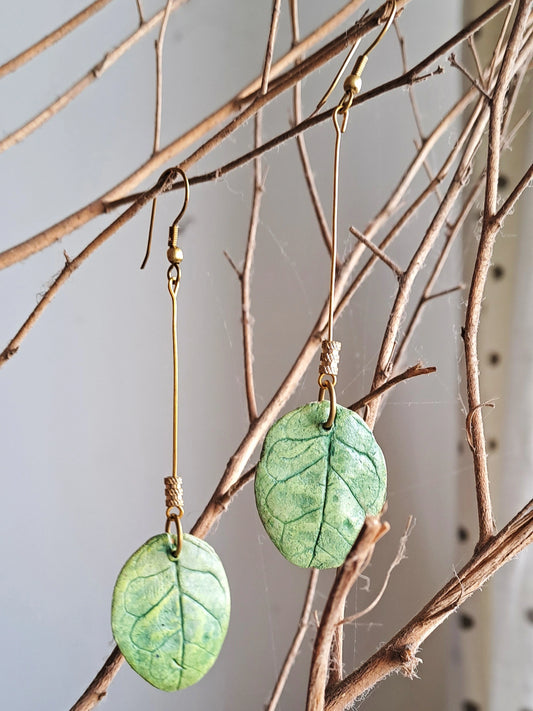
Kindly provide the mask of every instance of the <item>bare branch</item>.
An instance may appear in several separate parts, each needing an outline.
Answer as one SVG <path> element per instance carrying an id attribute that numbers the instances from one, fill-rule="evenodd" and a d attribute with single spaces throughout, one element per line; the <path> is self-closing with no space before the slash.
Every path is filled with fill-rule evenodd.
<path id="1" fill-rule="evenodd" d="M 141 0 L 136 0 L 136 4 L 138 12 L 139 18 L 139 23 L 140 25 L 144 24 L 145 21 L 142 7 L 141 2 Z"/>
<path id="2" fill-rule="evenodd" d="M 482 229 L 467 306 L 463 335 L 464 339 L 467 389 L 469 411 L 473 412 L 471 428 L 479 528 L 479 538 L 478 545 L 483 545 L 493 536 L 494 526 L 486 457 L 486 449 L 482 414 L 478 406 L 480 402 L 479 368 L 477 342 L 483 295 L 499 223 L 494 220 L 497 212 L 497 197 L 500 156 L 502 145 L 502 129 L 505 101 L 508 88 L 517 69 L 517 61 L 531 5 L 525 0 L 520 0 L 490 105 L 489 138 L 487 160 L 484 214 Z"/>
<path id="3" fill-rule="evenodd" d="M 361 695 L 366 692 L 391 673 L 396 671 L 412 678 L 420 660 L 415 656 L 422 642 L 462 604 L 488 580 L 496 571 L 533 542 L 533 501 L 530 501 L 509 523 L 506 527 L 486 544 L 478 549 L 463 569 L 446 584 L 419 613 L 388 642 L 383 646 L 359 668 L 328 693 L 324 711 L 343 711 Z"/>
<path id="4" fill-rule="evenodd" d="M 120 668 L 124 659 L 116 645 L 99 672 L 86 690 L 74 705 L 71 707 L 70 711 L 89 711 L 95 707 L 107 694 L 107 690 L 113 679 Z"/>
<path id="5" fill-rule="evenodd" d="M 139 40 L 156 26 L 163 16 L 164 11 L 161 10 L 143 24 L 125 40 L 105 55 L 103 59 L 90 70 L 57 99 L 21 127 L 0 140 L 0 152 L 5 151 L 25 139 L 65 107 L 83 91 L 95 81 L 135 44 Z M 173 0 L 172 11 L 175 10 L 189 0 Z"/>
<path id="6" fill-rule="evenodd" d="M 97 0 L 58 28 L 44 37 L 39 41 L 12 59 L 0 66 L 0 79 L 6 75 L 17 70 L 26 63 L 34 58 L 57 42 L 62 39 L 79 26 L 106 6 L 111 0 Z"/>
<path id="7" fill-rule="evenodd" d="M 263 95 L 267 94 L 272 64 L 275 40 L 279 21 L 281 0 L 273 0 L 273 4 L 267 48 L 265 54 L 263 68 L 261 85 L 259 93 Z"/>
<path id="8" fill-rule="evenodd" d="M 331 253 L 332 241 L 330 230 L 326 219 L 316 186 L 307 149 L 305 138 L 303 133 L 298 133 L 296 137 L 297 145 L 304 176 L 309 193 L 311 201 L 318 223 L 321 235 L 328 252 Z M 294 127 L 299 125 L 302 121 L 301 83 L 297 83 L 293 90 Z M 297 0 L 290 0 L 291 21 L 293 44 L 294 47 L 299 41 L 299 33 Z M 340 259 L 337 263 L 337 268 L 340 268 Z"/>
<path id="9" fill-rule="evenodd" d="M 495 222 L 501 225 L 506 217 L 514 208 L 517 202 L 520 198 L 522 194 L 527 188 L 531 188 L 531 182 L 533 179 L 533 164 L 531 164 L 521 179 L 495 215 L 494 218 Z"/>
<path id="10" fill-rule="evenodd" d="M 384 393 L 398 384 L 408 379 L 422 375 L 426 375 L 436 372 L 436 366 L 424 367 L 421 363 L 417 363 L 404 371 L 385 382 L 385 383 L 349 406 L 349 409 L 356 411 L 360 409 L 377 397 L 381 397 Z"/>
<path id="11" fill-rule="evenodd" d="M 236 265 L 234 261 L 226 250 L 224 250 L 223 253 L 225 257 L 237 276 L 238 280 L 242 280 L 242 273 Z"/>
<path id="12" fill-rule="evenodd" d="M 177 177 L 177 171 L 169 168 L 160 178 L 156 184 L 139 198 L 81 252 L 72 260 L 67 260 L 65 266 L 45 293 L 33 311 L 14 337 L 0 355 L 0 367 L 17 352 L 22 341 L 61 287 L 75 270 L 100 246 L 141 210 L 144 205 L 162 192 Z"/>
<path id="13" fill-rule="evenodd" d="M 472 452 L 475 453 L 475 447 L 473 439 L 472 430 L 472 420 L 475 413 L 479 408 L 485 407 L 494 408 L 495 404 L 491 401 L 478 404 L 473 409 L 469 411 L 466 417 L 466 435 L 469 446 Z"/>
<path id="14" fill-rule="evenodd" d="M 403 276 L 403 270 L 391 259 L 386 254 L 381 248 L 368 239 L 358 230 L 354 226 L 350 227 L 350 231 L 360 242 L 366 246 L 385 264 L 394 272 L 399 279 Z"/>
<path id="15" fill-rule="evenodd" d="M 472 159 L 478 149 L 488 118 L 488 109 L 480 103 L 485 101 L 481 98 L 469 122 L 473 125 L 470 136 L 452 180 L 440 205 L 410 263 L 399 285 L 395 301 L 389 317 L 376 368 L 372 385 L 372 389 L 379 387 L 387 378 L 394 365 L 394 351 L 400 326 L 406 309 L 414 282 L 429 252 L 445 223 L 451 209 L 463 188 L 465 180 L 469 173 Z M 372 427 L 376 420 L 379 407 L 380 399 L 376 398 L 369 404 L 366 415 L 367 422 Z"/>
<path id="16" fill-rule="evenodd" d="M 376 607 L 383 596 L 388 586 L 392 572 L 405 558 L 407 541 L 414 527 L 414 520 L 412 516 L 409 516 L 404 533 L 401 537 L 396 555 L 389 567 L 385 576 L 384 581 L 380 590 L 372 602 L 364 609 L 344 619 L 336 624 L 339 626 L 350 624 L 361 618 L 371 612 Z"/>
<path id="17" fill-rule="evenodd" d="M 251 313 L 251 274 L 256 243 L 261 201 L 264 187 L 263 182 L 261 157 L 255 157 L 254 162 L 254 181 L 251 213 L 247 239 L 247 243 L 241 282 L 241 315 L 243 334 L 244 368 L 246 395 L 249 420 L 254 421 L 258 415 L 253 372 L 253 349 L 252 345 L 253 331 L 253 323 Z M 260 92 L 259 96 L 264 96 L 268 90 L 271 67 L 280 11 L 280 0 L 273 0 L 273 5 L 269 35 L 266 48 Z M 254 132 L 254 147 L 258 147 L 262 140 L 262 110 L 255 113 Z"/>
<path id="18" fill-rule="evenodd" d="M 312 569 L 309 576 L 309 580 L 303 607 L 298 626 L 298 628 L 287 654 L 270 699 L 265 711 L 274 711 L 276 708 L 289 675 L 300 649 L 309 625 L 309 621 L 319 573 L 319 569 Z"/>
<path id="19" fill-rule="evenodd" d="M 324 707 L 324 702 L 332 637 L 335 631 L 336 623 L 343 615 L 344 606 L 347 595 L 360 575 L 369 563 L 376 544 L 389 530 L 389 524 L 381 522 L 379 517 L 366 516 L 364 525 L 345 562 L 339 570 L 326 604 L 314 644 L 308 692 L 306 711 L 322 711 Z"/>
<path id="20" fill-rule="evenodd" d="M 18 262 L 37 252 L 106 211 L 108 203 L 123 197 L 165 162 L 192 144 L 230 115 L 260 87 L 259 78 L 238 95 L 185 134 L 171 143 L 108 193 L 49 228 L 0 254 L 0 269 Z M 358 38 L 371 30 L 381 18 L 380 12 L 376 12 L 332 42 L 296 68 L 287 72 L 264 97 L 264 103 L 255 101 L 255 111 L 324 63 Z M 511 0 L 500 0 L 489 9 L 406 74 L 358 97 L 353 104 L 369 100 L 382 93 L 412 83 L 422 70 L 488 22 L 504 8 L 508 6 Z M 353 0 L 348 5 L 274 64 L 272 73 L 280 71 L 323 37 L 349 14 L 355 5 L 359 5 L 363 0 Z M 242 123 L 249 119 L 254 112 L 244 111 L 237 122 L 233 122 L 182 163 L 187 169 L 206 152 L 224 139 Z M 298 127 L 301 131 L 329 117 L 330 111 L 304 122 Z M 403 7 L 409 0 L 399 0 L 398 7 Z M 215 172 L 209 179 L 216 179 L 220 175 Z"/>
<path id="21" fill-rule="evenodd" d="M 450 65 L 459 70 L 478 91 L 490 100 L 491 97 L 485 89 L 476 78 L 472 76 L 468 70 L 462 65 L 458 62 L 454 53 L 451 53 L 448 59 Z"/>
<path id="22" fill-rule="evenodd" d="M 475 36 L 470 36 L 467 41 L 468 46 L 472 54 L 475 64 L 479 80 L 485 89 L 485 83 L 484 72 L 482 67 L 481 62 L 477 49 L 475 42 Z"/>
<path id="23" fill-rule="evenodd" d="M 161 24 L 158 38 L 155 43 L 156 57 L 156 96 L 155 111 L 154 134 L 154 138 L 152 155 L 155 155 L 159 149 L 160 145 L 161 116 L 162 110 L 162 88 L 163 84 L 162 79 L 163 50 L 165 34 L 171 9 L 173 4 L 173 0 L 167 0 Z"/>

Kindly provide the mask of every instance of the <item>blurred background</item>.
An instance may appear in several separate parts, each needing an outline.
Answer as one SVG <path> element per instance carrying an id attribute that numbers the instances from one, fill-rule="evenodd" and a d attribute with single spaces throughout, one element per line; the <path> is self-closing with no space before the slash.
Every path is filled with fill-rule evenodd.
<path id="1" fill-rule="evenodd" d="M 159 199 L 151 259 L 144 273 L 139 270 L 147 236 L 150 209 L 143 210 L 76 271 L 0 375 L 3 474 L 1 527 L 3 643 L 0 653 L 4 704 L 11 709 L 67 709 L 75 702 L 113 648 L 109 617 L 113 584 L 123 563 L 147 538 L 162 530 L 164 519 L 163 477 L 169 473 L 171 458 L 171 339 L 165 251 L 168 226 L 182 206 L 180 193 Z M 405 367 L 420 360 L 438 373 L 401 384 L 388 397 L 375 432 L 389 467 L 388 513 L 391 530 L 379 545 L 371 565 L 348 599 L 348 614 L 367 606 L 380 588 L 410 514 L 417 520 L 403 561 L 378 607 L 347 631 L 345 669 L 352 670 L 410 619 L 468 557 L 476 538 L 457 501 L 463 486 L 466 515 L 475 519 L 470 456 L 457 452 L 465 441 L 459 377 L 463 292 L 438 299 L 428 308 L 405 357 Z M 180 398 L 180 472 L 185 483 L 185 530 L 196 521 L 248 427 L 243 375 L 239 283 L 223 252 L 241 266 L 245 250 L 253 182 L 251 163 L 212 183 L 192 187 L 180 240 L 185 255 L 179 301 Z M 154 125 L 156 28 L 59 114 L 23 142 L 0 156 L 1 249 L 7 248 L 49 226 L 110 189 L 151 155 Z M 261 709 L 266 703 L 297 625 L 309 574 L 282 559 L 262 530 L 249 484 L 207 537 L 225 564 L 232 591 L 232 619 L 219 660 L 201 683 L 175 695 L 157 691 L 124 664 L 102 705 L 110 709 Z M 256 390 L 259 410 L 266 405 L 292 364 L 327 296 L 329 266 L 293 140 L 264 157 L 265 183 L 252 285 Z M 162 146 L 168 143 L 233 96 L 261 72 L 271 10 L 271 1 L 219 3 L 193 0 L 171 15 L 164 44 Z M 386 199 L 414 153 L 417 132 L 406 90 L 396 90 L 353 110 L 342 146 L 339 207 L 340 254 L 345 257 L 353 243 L 347 226 L 364 227 Z M 138 26 L 134 0 L 114 0 L 79 29 L 0 83 L 1 133 L 7 135 L 62 92 Z M 482 709 L 465 688 L 460 619 L 455 615 L 424 644 L 419 679 L 389 678 L 360 703 L 361 709 Z M 343 343 L 337 398 L 346 407 L 368 391 L 396 284 L 392 273 L 379 263 L 338 323 L 335 336 Z M 116 216 L 97 218 L 43 252 L 1 273 L 2 337 L 6 344 L 64 265 L 64 249 L 72 258 Z M 0 25 L 0 63 L 8 60 L 83 8 L 87 0 L 6 3 Z M 410 67 L 462 27 L 463 2 L 411 2 L 400 18 Z M 444 73 L 415 87 L 424 129 L 429 132 L 462 92 L 462 76 L 442 59 Z M 334 134 L 330 122 L 307 131 L 306 139 L 319 193 L 329 216 Z M 366 67 L 366 89 L 401 73 L 400 47 L 392 29 Z M 253 147 L 252 121 L 191 169 L 189 177 L 222 165 Z M 278 708 L 286 711 L 303 708 L 312 640 L 307 636 Z M 310 114 L 339 66 L 339 57 L 303 82 L 303 116 Z M 424 231 L 432 205 L 428 205 L 389 251 L 404 266 Z M 288 128 L 293 112 L 289 92 L 266 109 L 263 122 L 265 140 Z M 301 2 L 301 33 L 304 37 L 343 4 Z M 285 410 L 315 399 L 317 357 Z M 463 281 L 460 245 L 450 258 L 438 284 L 445 290 Z M 291 47 L 290 21 L 284 2 L 275 57 Z M 314 607 L 320 612 L 334 576 L 322 572 Z M 443 157 L 461 129 L 457 124 L 434 155 Z M 151 16 L 163 3 L 143 0 L 144 15 Z M 468 674 L 480 681 L 484 672 L 476 665 Z M 409 195 L 426 184 L 421 175 Z M 153 184 L 160 170 L 140 187 Z"/>

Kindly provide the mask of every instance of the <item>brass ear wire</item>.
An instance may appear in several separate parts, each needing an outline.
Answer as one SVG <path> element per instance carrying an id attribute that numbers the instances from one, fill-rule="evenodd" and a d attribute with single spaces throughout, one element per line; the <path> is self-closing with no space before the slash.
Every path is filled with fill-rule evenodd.
<path id="1" fill-rule="evenodd" d="M 343 85 L 345 93 L 338 106 L 342 113 L 346 113 L 351 106 L 355 97 L 360 91 L 362 84 L 361 76 L 368 60 L 370 52 L 374 49 L 384 36 L 390 27 L 393 21 L 397 11 L 397 0 L 390 0 L 392 7 L 384 26 L 376 38 L 362 55 L 358 56 L 352 71 L 346 78 Z M 352 57 L 361 40 L 357 40 L 350 51 L 336 75 L 332 83 L 316 107 L 315 112 L 319 110 L 326 102 L 336 87 L 345 69 Z M 347 126 L 344 125 L 343 132 Z"/>
<path id="2" fill-rule="evenodd" d="M 171 249 L 182 251 L 177 247 L 178 225 L 188 205 L 190 192 L 189 182 L 185 173 L 179 166 L 168 170 L 178 172 L 183 178 L 185 190 L 183 206 L 181 210 L 169 228 L 169 237 L 167 255 L 171 265 L 175 263 L 171 257 Z M 155 216 L 157 201 L 157 197 L 153 199 L 152 206 L 148 238 L 145 256 L 140 268 L 144 269 L 147 263 L 150 254 Z"/>
<path id="3" fill-rule="evenodd" d="M 172 303 L 172 344 L 173 366 L 173 400 L 172 472 L 170 476 L 164 478 L 166 509 L 166 521 L 165 530 L 171 542 L 172 538 L 171 529 L 173 523 L 176 530 L 176 544 L 170 548 L 170 554 L 173 558 L 177 558 L 181 551 L 183 536 L 181 521 L 184 511 L 182 480 L 178 475 L 178 347 L 177 324 L 177 298 L 181 277 L 181 263 L 183 259 L 183 253 L 177 243 L 178 237 L 179 222 L 185 213 L 189 200 L 190 189 L 189 182 L 185 173 L 180 167 L 175 167 L 168 170 L 173 174 L 177 173 L 182 176 L 184 183 L 184 198 L 181 210 L 169 228 L 167 255 L 169 266 L 167 272 L 167 284 Z M 146 253 L 141 268 L 145 266 L 149 257 L 152 237 L 156 205 L 156 199 L 154 197 Z M 171 177 L 168 171 L 161 178 L 164 182 Z"/>
<path id="4" fill-rule="evenodd" d="M 383 28 L 365 52 L 357 58 L 352 73 L 348 75 L 343 84 L 345 92 L 341 100 L 332 112 L 332 117 L 336 134 L 334 151 L 331 250 L 327 338 L 323 340 L 318 380 L 319 390 L 319 401 L 323 400 L 327 389 L 329 396 L 330 404 L 328 417 L 323 426 L 326 430 L 333 428 L 335 420 L 337 408 L 335 389 L 341 343 L 333 340 L 333 327 L 334 317 L 337 250 L 338 186 L 341 136 L 346 130 L 349 112 L 355 97 L 360 91 L 362 84 L 361 76 L 368 60 L 368 56 L 381 40 L 388 30 L 394 19 L 397 9 L 397 0 L 391 0 L 392 4 L 391 10 Z M 317 106 L 317 110 L 326 102 L 338 83 L 345 69 L 359 44 L 359 39 L 354 45 L 324 96 Z M 342 114 L 342 122 L 339 121 Z"/>

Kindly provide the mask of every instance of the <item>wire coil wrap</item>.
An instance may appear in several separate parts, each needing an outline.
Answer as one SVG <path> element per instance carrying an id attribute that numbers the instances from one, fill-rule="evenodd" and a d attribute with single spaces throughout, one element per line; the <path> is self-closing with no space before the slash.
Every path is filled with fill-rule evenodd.
<path id="1" fill-rule="evenodd" d="M 334 376 L 338 375 L 338 369 L 340 357 L 341 342 L 326 339 L 322 341 L 322 349 L 319 367 L 319 373 L 322 374 Z"/>
<path id="2" fill-rule="evenodd" d="M 174 508 L 182 512 L 184 507 L 183 492 L 182 481 L 181 477 L 177 477 L 169 476 L 164 479 L 165 489 L 165 496 L 167 511 L 169 511 Z"/>

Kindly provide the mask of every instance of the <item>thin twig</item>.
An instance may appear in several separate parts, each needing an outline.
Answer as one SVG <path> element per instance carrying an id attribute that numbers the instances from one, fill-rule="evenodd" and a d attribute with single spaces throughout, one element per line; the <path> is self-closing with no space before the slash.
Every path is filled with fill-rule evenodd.
<path id="1" fill-rule="evenodd" d="M 275 685 L 270 700 L 264 711 L 274 711 L 276 708 L 284 688 L 289 675 L 300 649 L 308 628 L 319 573 L 319 569 L 312 569 L 310 573 L 304 603 L 297 630 L 287 654 Z"/>
<path id="2" fill-rule="evenodd" d="M 107 694 L 108 687 L 125 659 L 116 645 L 99 672 L 86 690 L 78 700 L 71 708 L 70 711 L 89 711 L 103 699 Z"/>
<path id="3" fill-rule="evenodd" d="M 410 85 L 408 89 L 410 102 L 415 123 L 420 139 L 422 146 L 425 141 L 425 137 L 422 126 L 422 121 L 419 109 L 415 100 L 413 87 Z M 403 71 L 406 72 L 408 66 L 405 39 L 400 29 L 399 22 L 397 18 L 393 22 L 400 49 Z"/>
<path id="4" fill-rule="evenodd" d="M 527 188 L 531 188 L 531 182 L 533 179 L 533 164 L 531 164 L 523 176 L 502 205 L 494 217 L 494 221 L 501 225 L 507 215 L 511 213 L 522 194 Z"/>
<path id="5" fill-rule="evenodd" d="M 450 65 L 459 70 L 476 89 L 488 99 L 490 100 L 490 95 L 475 77 L 471 75 L 469 71 L 461 64 L 458 61 L 454 53 L 451 53 L 448 59 Z"/>
<path id="6" fill-rule="evenodd" d="M 383 384 L 348 407 L 355 412 L 360 409 L 376 398 L 381 396 L 387 391 L 402 382 L 411 378 L 436 372 L 437 368 L 432 366 L 426 367 L 420 363 L 416 363 L 415 365 L 408 368 L 404 371 L 388 380 Z"/>
<path id="7" fill-rule="evenodd" d="M 162 9 L 143 24 L 125 40 L 105 55 L 101 61 L 92 67 L 89 71 L 58 98 L 22 126 L 0 140 L 0 152 L 7 150 L 26 138 L 64 108 L 83 91 L 94 82 L 134 45 L 157 25 L 163 16 L 164 11 Z M 173 0 L 172 11 L 176 10 L 188 0 Z"/>
<path id="8" fill-rule="evenodd" d="M 155 114 L 154 127 L 154 135 L 152 155 L 154 155 L 159 149 L 161 127 L 162 101 L 162 91 L 163 83 L 162 76 L 164 39 L 169 16 L 173 0 L 167 0 L 167 2 L 161 24 L 158 38 L 155 42 L 156 64 L 156 79 L 155 83 L 156 89 Z M 152 202 L 149 229 L 148 243 L 146 253 L 140 269 L 144 269 L 148 259 L 150 252 L 156 212 L 157 200 L 157 195 Z"/>
<path id="9" fill-rule="evenodd" d="M 26 63 L 34 58 L 57 42 L 62 39 L 79 26 L 106 6 L 112 0 L 97 0 L 52 32 L 45 36 L 36 43 L 15 57 L 0 66 L 0 79 L 6 75 L 17 70 Z"/>
<path id="10" fill-rule="evenodd" d="M 311 201 L 317 220 L 322 238 L 329 254 L 331 252 L 332 240 L 330 231 L 320 199 L 314 178 L 306 144 L 304 133 L 299 133 L 296 137 L 298 151 L 306 183 Z M 302 121 L 301 83 L 297 83 L 294 87 L 293 94 L 294 127 L 299 125 Z M 290 0 L 291 19 L 293 46 L 297 44 L 299 40 L 298 7 L 297 0 Z M 337 263 L 337 268 L 341 267 L 339 257 Z"/>
<path id="11" fill-rule="evenodd" d="M 162 73 L 164 40 L 168 21 L 174 0 L 167 0 L 161 24 L 158 38 L 155 42 L 156 58 L 156 95 L 155 110 L 154 133 L 154 137 L 152 155 L 154 155 L 158 152 L 160 145 L 161 119 L 162 111 L 162 94 L 163 84 Z"/>
<path id="12" fill-rule="evenodd" d="M 141 0 L 136 0 L 136 4 L 138 12 L 139 18 L 139 23 L 140 25 L 144 24 L 145 20 L 144 19 L 143 8 L 142 10 Z"/>
<path id="13" fill-rule="evenodd" d="M 477 72 L 479 81 L 485 90 L 485 80 L 484 73 L 479 55 L 477 49 L 475 41 L 475 36 L 468 37 L 467 43 L 473 57 Z"/>
<path id="14" fill-rule="evenodd" d="M 268 41 L 263 66 L 261 85 L 259 92 L 260 95 L 265 95 L 268 90 L 268 86 L 270 78 L 275 42 L 279 21 L 281 0 L 273 0 L 273 4 Z"/>
<path id="15" fill-rule="evenodd" d="M 382 586 L 380 590 L 372 602 L 364 609 L 338 622 L 337 625 L 341 626 L 352 623 L 368 614 L 378 605 L 384 594 L 388 586 L 392 572 L 406 557 L 406 553 L 407 541 L 414 527 L 414 520 L 412 516 L 409 516 L 404 533 L 401 537 L 396 555 L 389 567 L 385 576 Z"/>
<path id="16" fill-rule="evenodd" d="M 419 137 L 419 141 L 414 141 L 418 153 L 424 145 L 426 140 L 426 136 L 422 126 L 422 121 L 421 114 L 415 96 L 414 87 L 409 85 L 408 89 L 409 99 L 413 116 Z M 400 29 L 399 21 L 395 17 L 394 26 L 397 38 L 399 43 L 402 61 L 403 71 L 407 71 L 408 66 L 405 39 Z M 432 184 L 435 177 L 432 171 L 427 158 L 424 161 L 424 167 L 429 180 Z M 440 202 L 442 198 L 439 187 L 439 184 L 435 184 L 434 192 L 436 199 Z"/>
<path id="17" fill-rule="evenodd" d="M 352 226 L 349 231 L 363 244 L 371 251 L 385 264 L 394 272 L 399 279 L 403 276 L 403 270 L 378 246 L 370 240 L 366 238 L 364 234 Z"/>
<path id="18" fill-rule="evenodd" d="M 262 170 L 262 162 L 260 157 L 255 157 L 254 162 L 254 179 L 252 204 L 244 263 L 240 281 L 241 285 L 241 316 L 243 335 L 244 369 L 246 396 L 249 420 L 254 421 L 258 415 L 253 369 L 253 323 L 251 313 L 251 276 L 256 243 L 261 201 L 264 188 Z M 272 60 L 280 12 L 280 0 L 273 0 L 273 6 L 269 33 L 265 55 L 261 85 L 259 96 L 264 96 L 268 90 Z M 262 111 L 260 110 L 255 114 L 254 127 L 254 145 L 256 149 L 262 142 Z"/>

